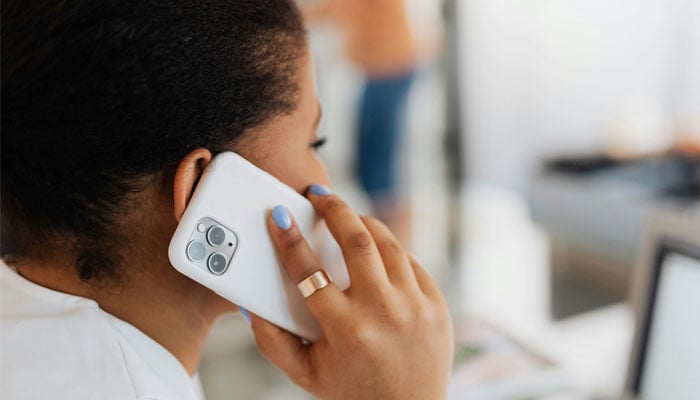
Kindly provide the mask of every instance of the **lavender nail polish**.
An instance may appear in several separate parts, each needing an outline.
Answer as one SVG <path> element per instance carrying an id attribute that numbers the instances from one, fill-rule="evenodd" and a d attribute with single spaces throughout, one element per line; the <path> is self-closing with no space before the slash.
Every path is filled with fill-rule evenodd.
<path id="1" fill-rule="evenodd" d="M 329 188 L 323 185 L 318 184 L 314 184 L 309 187 L 309 192 L 312 194 L 320 196 L 324 196 L 329 195 L 333 193 Z"/>
<path id="2" fill-rule="evenodd" d="M 288 230 L 292 225 L 291 218 L 285 206 L 277 205 L 279 206 L 274 207 L 272 211 L 272 216 L 273 220 L 278 227 L 283 230 Z"/>
<path id="3" fill-rule="evenodd" d="M 252 324 L 252 321 L 248 310 L 244 308 L 239 306 L 239 310 L 242 316 L 247 320 L 249 324 Z"/>

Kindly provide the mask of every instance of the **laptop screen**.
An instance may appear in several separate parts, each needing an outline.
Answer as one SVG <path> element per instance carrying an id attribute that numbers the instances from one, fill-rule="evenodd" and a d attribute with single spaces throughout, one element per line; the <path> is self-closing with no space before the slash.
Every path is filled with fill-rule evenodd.
<path id="1" fill-rule="evenodd" d="M 700 256 L 696 250 L 689 250 L 686 246 L 663 245 L 657 257 L 650 292 L 650 297 L 642 343 L 634 390 L 639 397 L 647 400 L 684 399 L 700 399 Z"/>

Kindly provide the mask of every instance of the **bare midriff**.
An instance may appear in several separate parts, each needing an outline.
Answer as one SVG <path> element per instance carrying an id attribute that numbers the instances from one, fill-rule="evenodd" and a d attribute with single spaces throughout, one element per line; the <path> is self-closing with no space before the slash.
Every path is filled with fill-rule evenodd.
<path id="1" fill-rule="evenodd" d="M 329 17 L 337 22 L 345 35 L 348 57 L 370 77 L 394 76 L 412 70 L 418 61 L 418 46 L 406 14 L 405 0 L 335 0 L 336 4 Z"/>

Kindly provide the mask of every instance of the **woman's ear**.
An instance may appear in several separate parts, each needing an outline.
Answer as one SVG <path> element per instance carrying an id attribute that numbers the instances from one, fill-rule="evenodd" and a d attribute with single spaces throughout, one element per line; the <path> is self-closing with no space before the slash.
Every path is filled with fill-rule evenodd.
<path id="1" fill-rule="evenodd" d="M 180 162 L 175 172 L 173 184 L 174 215 L 178 223 L 184 213 L 198 181 L 206 167 L 212 159 L 212 154 L 208 149 L 202 148 L 198 148 L 187 154 Z"/>

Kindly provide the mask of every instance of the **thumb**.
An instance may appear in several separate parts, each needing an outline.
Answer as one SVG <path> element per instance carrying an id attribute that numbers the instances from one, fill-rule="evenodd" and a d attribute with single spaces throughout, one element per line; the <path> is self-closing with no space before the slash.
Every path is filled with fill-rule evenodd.
<path id="1" fill-rule="evenodd" d="M 250 312 L 252 330 L 254 334 L 257 346 L 262 355 L 279 368 L 285 372 L 290 379 L 303 388 L 307 390 L 311 390 L 311 363 L 308 362 L 309 358 L 309 345 L 305 345 L 299 338 Z"/>

